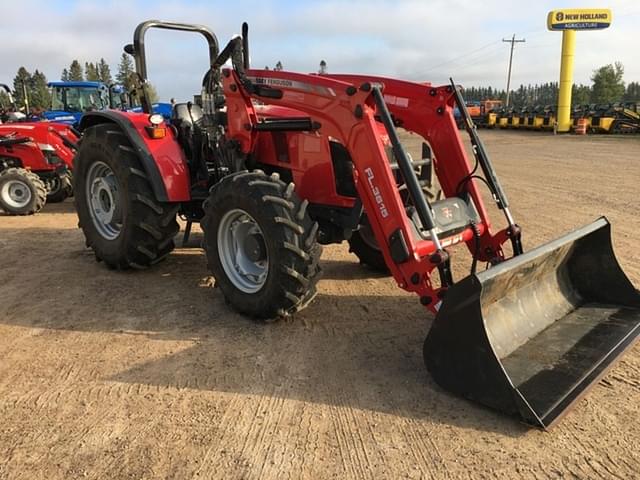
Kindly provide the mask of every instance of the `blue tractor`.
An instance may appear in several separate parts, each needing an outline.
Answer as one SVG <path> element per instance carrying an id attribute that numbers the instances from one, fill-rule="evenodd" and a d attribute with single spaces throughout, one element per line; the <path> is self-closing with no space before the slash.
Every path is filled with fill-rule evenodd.
<path id="1" fill-rule="evenodd" d="M 109 99 L 109 88 L 101 82 L 83 81 L 61 81 L 57 82 L 51 82 L 47 85 L 51 88 L 51 109 L 43 113 L 46 120 L 74 125 L 78 124 L 82 115 L 86 112 L 96 110 L 102 110 L 110 108 Z"/>
<path id="2" fill-rule="evenodd" d="M 44 112 L 44 119 L 51 121 L 70 124 L 74 126 L 78 125 L 83 114 L 89 111 L 112 109 L 131 111 L 141 111 L 141 107 L 134 102 L 134 97 L 130 95 L 122 85 L 107 85 L 101 82 L 91 81 L 59 81 L 49 83 L 52 101 L 50 110 Z M 155 113 L 159 113 L 168 119 L 171 115 L 171 103 L 154 103 L 152 106 Z"/>

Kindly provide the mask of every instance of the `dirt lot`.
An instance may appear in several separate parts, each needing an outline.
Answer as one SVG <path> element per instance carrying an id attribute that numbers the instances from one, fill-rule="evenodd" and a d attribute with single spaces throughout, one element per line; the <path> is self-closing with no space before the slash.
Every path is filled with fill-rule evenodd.
<path id="1" fill-rule="evenodd" d="M 438 389 L 424 369 L 420 350 L 431 319 L 414 297 L 405 294 L 389 279 L 370 275 L 342 245 L 325 248 L 323 258 L 324 275 L 316 301 L 292 321 L 260 325 L 231 312 L 211 283 L 200 248 L 178 248 L 167 261 L 146 272 L 118 273 L 107 270 L 86 250 L 71 203 L 47 206 L 38 216 L 0 218 L 0 478 L 313 478 L 635 478 L 640 470 L 640 346 L 636 346 L 551 433 L 538 432 Z M 524 227 L 525 246 L 535 246 L 605 213 L 614 225 L 614 241 L 619 260 L 635 285 L 640 286 L 639 214 L 640 137 L 554 137 L 532 133 L 484 132 L 484 137 L 513 204 L 513 213 Z"/>

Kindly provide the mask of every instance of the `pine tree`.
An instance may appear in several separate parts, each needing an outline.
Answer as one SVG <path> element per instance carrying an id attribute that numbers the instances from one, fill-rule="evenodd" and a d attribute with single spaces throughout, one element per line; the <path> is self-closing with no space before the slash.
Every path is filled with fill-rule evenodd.
<path id="1" fill-rule="evenodd" d="M 0 108 L 4 110 L 10 107 L 10 101 L 9 96 L 4 90 L 0 90 Z"/>
<path id="2" fill-rule="evenodd" d="M 626 91 L 624 97 L 624 101 L 633 102 L 640 102 L 640 82 L 630 82 L 627 86 Z"/>
<path id="3" fill-rule="evenodd" d="M 30 92 L 30 106 L 33 107 L 46 109 L 49 108 L 51 100 L 50 94 L 47 85 L 47 78 L 43 73 L 36 69 L 33 73 Z"/>
<path id="4" fill-rule="evenodd" d="M 274 70 L 277 71 L 282 71 L 283 69 L 283 63 L 282 65 L 281 61 L 278 61 L 275 66 Z"/>
<path id="5" fill-rule="evenodd" d="M 109 85 L 113 84 L 113 79 L 111 73 L 109 64 L 102 57 L 97 65 L 98 70 L 99 78 L 104 84 Z"/>
<path id="6" fill-rule="evenodd" d="M 88 81 L 99 81 L 100 77 L 99 76 L 97 64 L 89 63 L 85 63 L 85 67 L 86 79 Z"/>
<path id="7" fill-rule="evenodd" d="M 584 105 L 589 103 L 591 94 L 591 89 L 589 86 L 581 84 L 579 86 L 574 84 L 572 90 L 572 107 L 576 107 L 580 105 Z"/>
<path id="8" fill-rule="evenodd" d="M 133 63 L 129 55 L 124 52 L 121 57 L 120 62 L 118 66 L 118 72 L 116 78 L 117 83 L 125 87 L 129 91 L 133 90 L 134 84 L 131 77 L 134 73 L 134 68 Z"/>
<path id="9" fill-rule="evenodd" d="M 321 60 L 319 65 L 319 69 L 318 73 L 321 74 L 326 74 L 328 73 L 327 68 L 327 64 L 325 60 Z"/>
<path id="10" fill-rule="evenodd" d="M 61 81 L 69 81 L 69 72 L 67 68 L 64 68 L 61 75 Z"/>
<path id="11" fill-rule="evenodd" d="M 69 68 L 69 76 L 68 81 L 83 81 L 84 79 L 83 71 L 82 67 L 78 61 L 74 59 L 71 64 Z"/>
<path id="12" fill-rule="evenodd" d="M 135 72 L 133 63 L 129 55 L 123 52 L 118 67 L 118 72 L 116 75 L 116 80 L 117 84 L 124 86 L 128 92 L 133 93 L 136 85 L 135 80 Z M 153 103 L 158 102 L 159 97 L 155 86 L 148 82 L 146 83 L 147 91 L 150 97 L 150 101 Z M 142 95 L 138 90 L 137 94 Z"/>
<path id="13" fill-rule="evenodd" d="M 18 108 L 25 108 L 29 103 L 29 91 L 31 87 L 32 81 L 32 75 L 27 71 L 25 67 L 21 66 L 18 70 L 16 76 L 13 81 L 13 88 L 15 92 L 15 101 Z M 26 92 L 27 97 L 25 100 L 25 93 Z"/>

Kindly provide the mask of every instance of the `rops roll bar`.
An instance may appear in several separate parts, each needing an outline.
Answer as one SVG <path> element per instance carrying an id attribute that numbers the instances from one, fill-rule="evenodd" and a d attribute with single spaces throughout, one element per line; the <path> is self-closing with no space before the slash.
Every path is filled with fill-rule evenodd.
<path id="1" fill-rule="evenodd" d="M 136 28 L 134 34 L 133 44 L 129 44 L 124 47 L 124 51 L 134 57 L 135 61 L 136 71 L 143 90 L 142 107 L 144 112 L 151 113 L 151 101 L 145 87 L 148 79 L 146 60 L 145 42 L 144 38 L 146 33 L 150 28 L 154 28 L 199 33 L 204 36 L 208 43 L 210 67 L 213 65 L 219 53 L 219 46 L 217 38 L 213 32 L 207 27 L 202 25 L 167 22 L 156 20 L 151 20 L 140 23 Z"/>

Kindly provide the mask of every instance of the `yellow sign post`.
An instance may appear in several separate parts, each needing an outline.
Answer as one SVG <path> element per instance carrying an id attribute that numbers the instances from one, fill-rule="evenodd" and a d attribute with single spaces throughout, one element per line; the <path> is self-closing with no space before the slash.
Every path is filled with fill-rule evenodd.
<path id="1" fill-rule="evenodd" d="M 576 30 L 585 30 L 604 29 L 611 25 L 612 15 L 610 9 L 564 9 L 549 12 L 547 19 L 547 26 L 550 31 L 563 31 L 559 92 L 557 115 L 557 132 L 569 132 L 571 125 L 570 113 L 571 109 L 571 97 L 573 82 L 573 68 L 575 48 Z"/>

